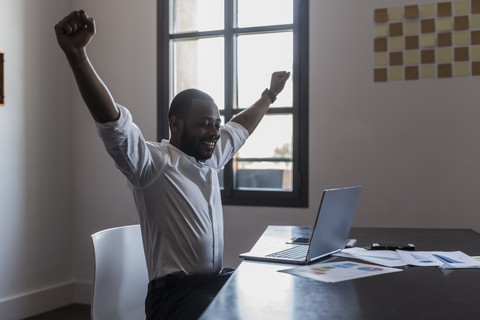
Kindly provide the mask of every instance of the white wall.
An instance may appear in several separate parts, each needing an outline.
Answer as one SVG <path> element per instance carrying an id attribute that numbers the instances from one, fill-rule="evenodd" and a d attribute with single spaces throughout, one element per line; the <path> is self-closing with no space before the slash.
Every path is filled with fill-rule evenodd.
<path id="1" fill-rule="evenodd" d="M 88 49 L 90 58 L 100 76 L 109 88 L 115 100 L 129 108 L 135 120 L 142 129 L 144 136 L 151 141 L 156 138 L 156 1 L 152 0 L 73 0 L 74 9 L 83 9 L 95 19 L 97 32 Z M 74 230 L 74 273 L 79 283 L 90 284 L 93 277 L 93 254 L 90 236 L 94 232 L 110 227 L 138 223 L 138 219 L 133 200 L 127 189 L 124 178 L 116 168 L 97 135 L 94 123 L 75 87 L 73 97 L 74 101 L 73 110 L 73 169 L 74 175 L 73 194 Z M 81 295 L 83 298 L 88 291 L 85 286 Z"/>
<path id="2" fill-rule="evenodd" d="M 0 319 L 18 319 L 71 301 L 73 296 L 72 245 L 72 215 L 71 106 L 71 79 L 55 40 L 53 25 L 70 6 L 69 1 L 59 0 L 32 1 L 28 0 L 0 0 L 0 51 L 5 51 L 5 77 L 6 105 L 0 107 L 0 305 Z"/>
<path id="3" fill-rule="evenodd" d="M 480 137 L 478 97 L 479 77 L 472 77 L 379 83 L 372 83 L 373 56 L 373 9 L 411 4 L 413 1 L 380 1 L 356 2 L 340 0 L 336 1 L 311 1 L 311 84 L 316 84 L 311 95 L 310 115 L 311 144 L 311 165 L 316 164 L 317 168 L 312 170 L 312 190 L 315 194 L 316 186 L 351 184 L 359 183 L 365 186 L 355 224 L 359 226 L 380 226 L 470 228 L 480 231 L 480 199 L 477 195 L 480 178 Z M 434 1 L 419 1 L 414 3 L 434 3 Z"/>

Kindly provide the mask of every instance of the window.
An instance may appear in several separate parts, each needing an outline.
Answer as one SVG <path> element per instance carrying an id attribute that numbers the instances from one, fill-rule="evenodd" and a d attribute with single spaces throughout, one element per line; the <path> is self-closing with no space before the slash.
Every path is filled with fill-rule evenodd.
<path id="1" fill-rule="evenodd" d="M 4 53 L 2 52 L 0 52 L 0 106 L 3 106 L 5 103 L 4 83 Z"/>
<path id="2" fill-rule="evenodd" d="M 169 137 L 167 118 L 169 103 L 176 93 L 188 88 L 197 88 L 210 94 L 218 105 L 223 122 L 227 122 L 235 115 L 257 101 L 265 88 L 269 86 L 271 73 L 278 70 L 291 70 L 291 77 L 284 89 L 247 142 L 219 175 L 223 203 L 233 205 L 308 207 L 308 0 L 171 0 L 158 2 L 158 139 Z"/>

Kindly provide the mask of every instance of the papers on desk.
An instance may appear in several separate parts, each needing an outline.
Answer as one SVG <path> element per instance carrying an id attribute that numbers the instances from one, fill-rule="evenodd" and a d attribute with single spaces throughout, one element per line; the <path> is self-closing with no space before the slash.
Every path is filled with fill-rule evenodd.
<path id="1" fill-rule="evenodd" d="M 445 269 L 478 268 L 480 268 L 480 259 L 475 259 L 479 257 L 471 257 L 460 251 L 447 252 L 441 251 L 428 251 L 376 250 L 368 250 L 361 248 L 352 248 L 348 249 L 345 249 L 335 255 L 337 256 L 353 258 L 391 267 L 396 267 L 409 265 L 418 266 L 436 266 Z"/>
<path id="2" fill-rule="evenodd" d="M 398 267 L 407 265 L 396 251 L 390 250 L 367 250 L 363 248 L 356 247 L 352 248 L 345 249 L 338 253 L 334 254 L 336 256 L 358 259 L 377 264 L 390 267 Z"/>
<path id="3" fill-rule="evenodd" d="M 339 262 L 320 263 L 282 270 L 278 272 L 283 272 L 324 282 L 333 283 L 348 280 L 372 276 L 389 273 L 403 271 L 400 269 L 385 267 L 381 267 L 373 265 L 360 263 L 349 261 L 343 261 Z"/>
<path id="4" fill-rule="evenodd" d="M 397 250 L 397 251 L 402 258 L 407 264 L 417 266 L 437 266 L 444 269 L 471 268 L 480 268 L 480 262 L 473 258 L 460 251 L 449 252 L 433 251 L 421 251 L 417 252 L 413 251 L 410 252 Z"/>
<path id="5" fill-rule="evenodd" d="M 279 270 L 281 272 L 330 283 L 372 276 L 401 271 L 403 270 L 394 267 L 410 265 L 417 266 L 434 266 L 446 269 L 480 268 L 480 257 L 471 257 L 460 251 L 447 252 L 437 251 L 369 250 L 361 248 L 348 248 L 334 255 L 336 256 L 359 259 L 377 264 L 377 265 L 366 264 L 350 261 L 344 261 L 324 263 L 318 263 L 289 269 Z M 385 267 L 377 266 L 379 264 Z"/>

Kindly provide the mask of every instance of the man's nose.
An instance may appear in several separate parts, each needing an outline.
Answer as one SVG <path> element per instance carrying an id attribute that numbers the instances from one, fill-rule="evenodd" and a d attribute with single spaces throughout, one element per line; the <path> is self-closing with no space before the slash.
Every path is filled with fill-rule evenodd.
<path id="1" fill-rule="evenodd" d="M 210 125 L 209 128 L 209 135 L 214 136 L 218 136 L 219 134 L 219 130 L 216 125 Z"/>

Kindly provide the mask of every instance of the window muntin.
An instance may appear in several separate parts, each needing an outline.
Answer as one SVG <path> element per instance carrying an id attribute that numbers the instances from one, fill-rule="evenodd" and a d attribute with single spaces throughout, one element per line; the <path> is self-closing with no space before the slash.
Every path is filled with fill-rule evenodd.
<path id="1" fill-rule="evenodd" d="M 283 92 L 269 110 L 257 129 L 237 155 L 219 174 L 224 204 L 283 206 L 308 206 L 308 0 L 171 0 L 159 3 L 159 91 L 159 137 L 166 138 L 168 134 L 168 127 L 161 127 L 170 102 L 176 93 L 188 87 L 198 88 L 212 95 L 220 109 L 223 123 L 256 101 L 265 87 L 269 84 L 271 73 L 276 70 L 290 70 L 292 74 Z M 214 55 L 207 53 L 201 57 L 191 56 L 202 47 L 214 51 Z M 266 143 L 261 153 L 255 150 L 257 144 Z M 184 12 L 190 10 L 186 17 L 175 17 L 175 13 Z M 272 6 L 268 11 L 257 11 L 263 6 Z M 265 143 L 261 140 L 264 135 L 271 138 Z M 209 16 L 204 19 L 205 12 Z"/>
<path id="2" fill-rule="evenodd" d="M 291 114 L 267 114 L 243 147 L 237 154 L 234 160 L 234 174 L 244 176 L 236 178 L 235 185 L 236 189 L 247 189 L 264 188 L 273 189 L 279 191 L 291 191 L 293 186 L 292 176 L 293 164 L 293 118 Z M 270 184 L 257 182 L 262 181 L 269 179 L 276 182 Z M 272 128 L 282 128 L 279 130 L 272 130 Z M 253 171 L 249 175 L 245 171 Z M 247 177 L 251 178 L 250 182 Z"/>

